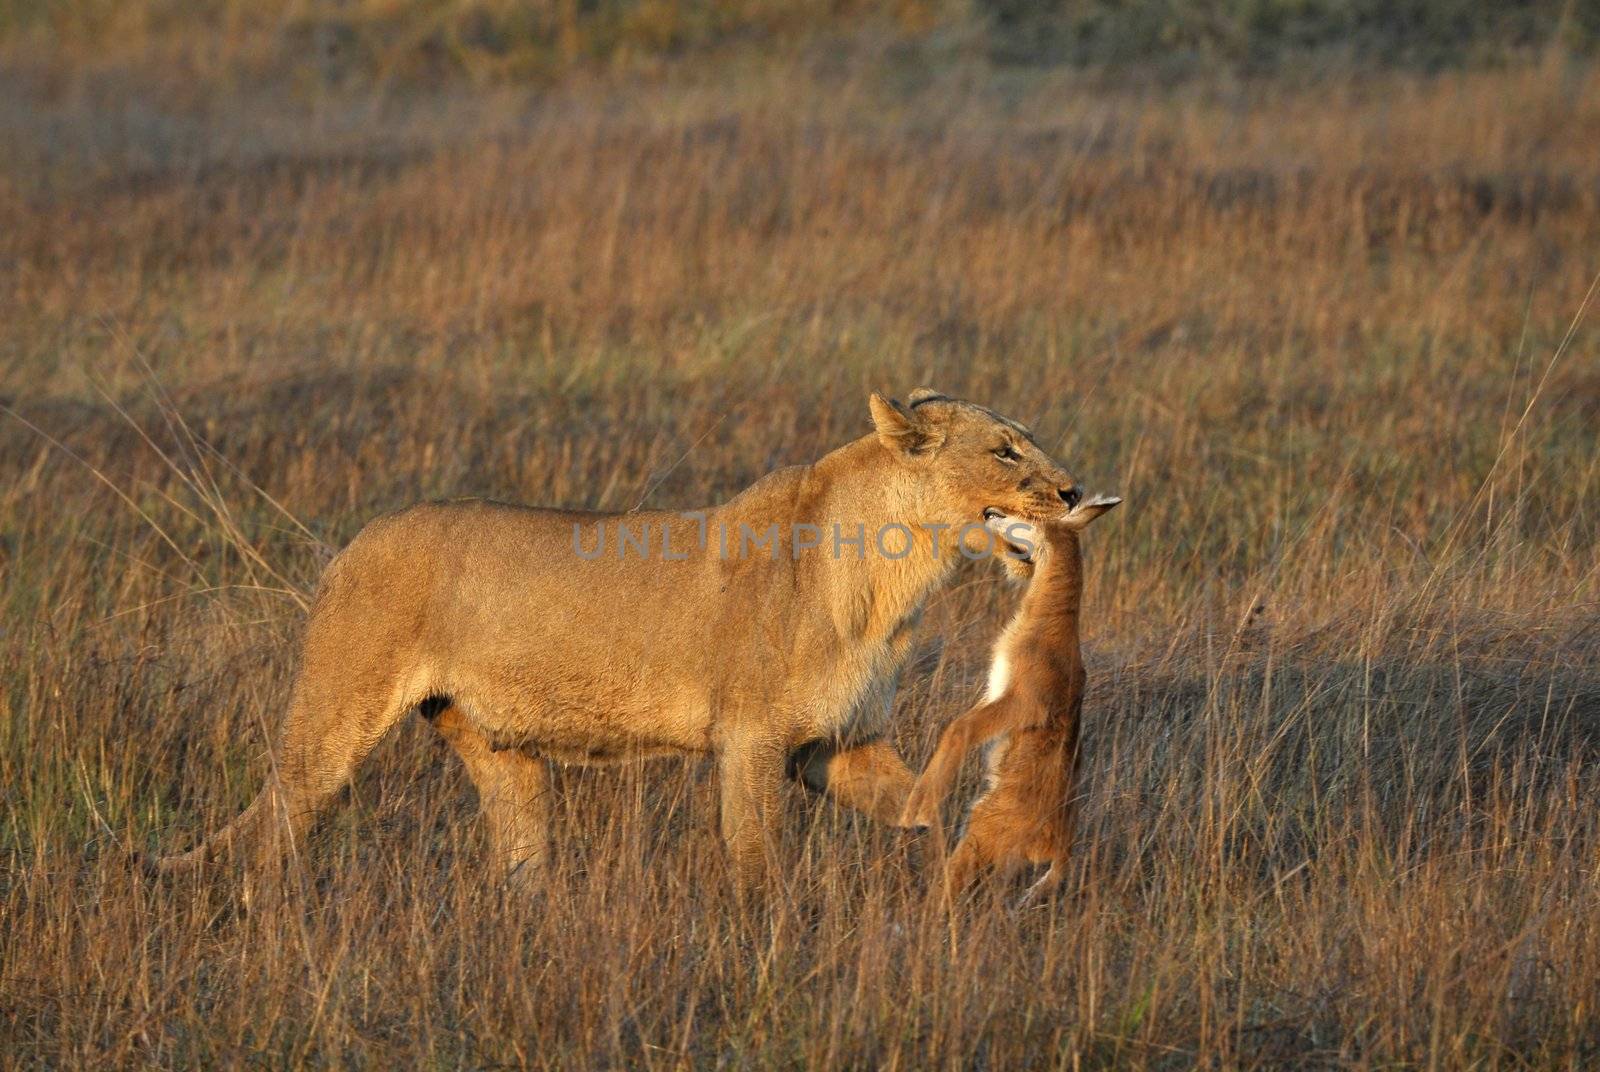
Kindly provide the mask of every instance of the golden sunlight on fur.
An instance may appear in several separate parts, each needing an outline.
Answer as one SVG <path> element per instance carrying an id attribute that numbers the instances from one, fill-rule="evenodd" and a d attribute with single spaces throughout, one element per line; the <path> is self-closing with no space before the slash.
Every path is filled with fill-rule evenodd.
<path id="1" fill-rule="evenodd" d="M 961 559 L 957 533 L 999 513 L 1036 522 L 1058 510 L 1075 481 L 1036 445 L 1025 427 L 979 406 L 919 388 L 905 405 L 874 394 L 869 401 L 874 430 L 810 465 L 780 469 L 721 506 L 695 512 L 644 511 L 611 515 L 468 501 L 420 505 L 371 522 L 327 568 L 313 607 L 272 777 L 245 812 L 206 844 L 160 863 L 165 871 L 193 867 L 218 850 L 245 841 L 254 872 L 283 854 L 283 836 L 296 841 L 384 735 L 408 713 L 422 712 L 457 751 L 477 786 L 500 866 L 525 881 L 544 852 L 545 758 L 577 764 L 663 754 L 712 754 L 720 772 L 721 826 L 741 885 L 758 884 L 785 772 L 883 821 L 896 819 L 911 781 L 904 764 L 883 738 L 897 679 L 924 603 Z M 886 530 L 904 535 L 910 546 L 884 545 Z"/>
<path id="2" fill-rule="evenodd" d="M 996 643 L 985 700 L 946 726 L 929 764 L 914 786 L 901 820 L 905 826 L 928 827 L 937 821 L 937 811 L 968 749 L 988 743 L 985 791 L 973 805 L 961 841 L 948 865 L 949 887 L 962 890 L 986 866 L 1010 871 L 1031 863 L 1050 865 L 1029 896 L 1055 888 L 1062 881 L 1073 838 L 1082 702 L 1087 679 L 1081 658 L 1080 617 L 1083 581 L 1079 533 L 1095 519 L 1121 502 L 1120 498 L 1097 496 L 1074 503 L 1066 514 L 1034 526 L 1015 518 L 996 519 L 992 524 L 1008 537 L 1027 527 L 1034 549 L 1032 577 L 1018 611 Z"/>

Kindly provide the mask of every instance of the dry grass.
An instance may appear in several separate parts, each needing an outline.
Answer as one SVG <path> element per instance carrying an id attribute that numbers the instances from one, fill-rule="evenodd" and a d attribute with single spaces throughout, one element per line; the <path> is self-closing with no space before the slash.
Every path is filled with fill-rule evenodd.
<path id="1" fill-rule="evenodd" d="M 1277 1065 L 1579 1066 L 1600 1059 L 1600 528 L 1596 332 L 1580 314 L 1600 240 L 1600 74 L 1584 69 L 1113 92 L 1061 76 L 909 75 L 790 63 L 624 87 L 604 81 L 399 101 L 144 89 L 124 75 L 62 80 L 12 73 L 0 133 L 0 396 L 59 445 L 0 418 L 0 1065 L 190 1065 L 918 1067 Z M 475 493 L 593 507 L 700 504 L 861 432 L 868 388 L 928 382 L 1032 421 L 1064 460 L 1129 503 L 1090 540 L 1089 796 L 1072 896 L 1047 912 L 941 914 L 893 836 L 794 793 L 785 896 L 766 918 L 742 919 L 725 898 L 707 771 L 675 765 L 560 773 L 556 864 L 536 899 L 509 902 L 484 880 L 471 790 L 452 754 L 419 722 L 384 744 L 314 844 L 286 905 L 240 918 L 222 886 L 131 878 L 125 853 L 186 845 L 249 799 L 287 687 L 302 593 L 328 554 L 374 512 L 425 496 Z M 1009 594 L 977 569 L 934 602 L 897 711 L 899 744 L 920 763 L 939 725 L 971 697 Z"/>

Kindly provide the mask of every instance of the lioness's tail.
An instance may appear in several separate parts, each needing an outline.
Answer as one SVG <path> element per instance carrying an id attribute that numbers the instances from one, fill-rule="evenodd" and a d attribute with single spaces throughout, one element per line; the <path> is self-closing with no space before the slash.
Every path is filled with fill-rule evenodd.
<path id="1" fill-rule="evenodd" d="M 385 678 L 377 678 L 366 690 L 351 689 L 324 666 L 329 656 L 317 647 L 314 627 L 305 649 L 308 670 L 296 685 L 274 765 L 262 790 L 237 818 L 187 853 L 161 858 L 154 867 L 158 873 L 182 873 L 230 853 L 254 871 L 273 864 L 308 834 L 317 816 L 347 783 L 359 763 L 389 728 L 415 705 L 387 701 L 393 689 Z"/>
<path id="2" fill-rule="evenodd" d="M 241 814 L 223 828 L 205 839 L 191 851 L 161 857 L 155 861 L 154 870 L 161 874 L 179 874 L 193 871 L 240 848 L 255 847 L 258 851 L 264 847 L 273 831 L 264 828 L 276 817 L 278 793 L 276 786 L 270 781 Z"/>
<path id="3" fill-rule="evenodd" d="M 350 563 L 367 553 L 358 549 L 378 537 L 361 535 L 327 567 L 301 643 L 301 663 L 265 786 L 240 816 L 189 852 L 159 859 L 155 870 L 168 873 L 190 871 L 228 852 L 254 871 L 275 863 L 310 831 L 317 815 L 329 804 L 388 730 L 429 695 L 430 683 L 417 677 L 414 647 L 400 627 L 381 623 L 396 620 L 388 585 L 359 585 L 349 578 Z M 392 565 L 393 552 L 378 541 L 379 567 Z M 368 528 L 381 534 L 384 522 Z"/>

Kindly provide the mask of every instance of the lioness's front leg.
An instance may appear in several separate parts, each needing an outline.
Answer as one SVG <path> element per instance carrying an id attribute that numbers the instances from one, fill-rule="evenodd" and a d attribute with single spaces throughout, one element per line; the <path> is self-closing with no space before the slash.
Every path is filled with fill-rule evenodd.
<path id="1" fill-rule="evenodd" d="M 721 809 L 721 830 L 732 862 L 736 885 L 742 894 L 762 885 L 767 873 L 766 858 L 767 843 L 778 831 L 777 814 L 783 781 L 787 751 L 782 742 L 763 735 L 758 728 L 735 733 L 721 743 L 718 757 Z"/>
<path id="2" fill-rule="evenodd" d="M 791 756 L 791 771 L 809 788 L 829 795 L 840 804 L 856 809 L 885 824 L 896 826 L 913 783 L 913 775 L 903 760 L 887 741 L 880 738 L 850 745 L 829 741 L 812 741 Z"/>

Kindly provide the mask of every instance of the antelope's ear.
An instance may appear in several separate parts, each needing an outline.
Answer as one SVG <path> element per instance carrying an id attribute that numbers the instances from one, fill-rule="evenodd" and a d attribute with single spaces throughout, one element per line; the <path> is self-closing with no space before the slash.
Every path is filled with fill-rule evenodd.
<path id="1" fill-rule="evenodd" d="M 1100 516 L 1117 506 L 1123 501 L 1120 497 L 1096 494 L 1089 497 L 1067 513 L 1065 520 L 1069 526 L 1076 529 L 1081 529 Z"/>
<path id="2" fill-rule="evenodd" d="M 928 421 L 896 400 L 875 392 L 869 397 L 869 406 L 874 427 L 880 442 L 889 449 L 909 454 L 924 453 L 937 443 L 934 430 Z"/>

